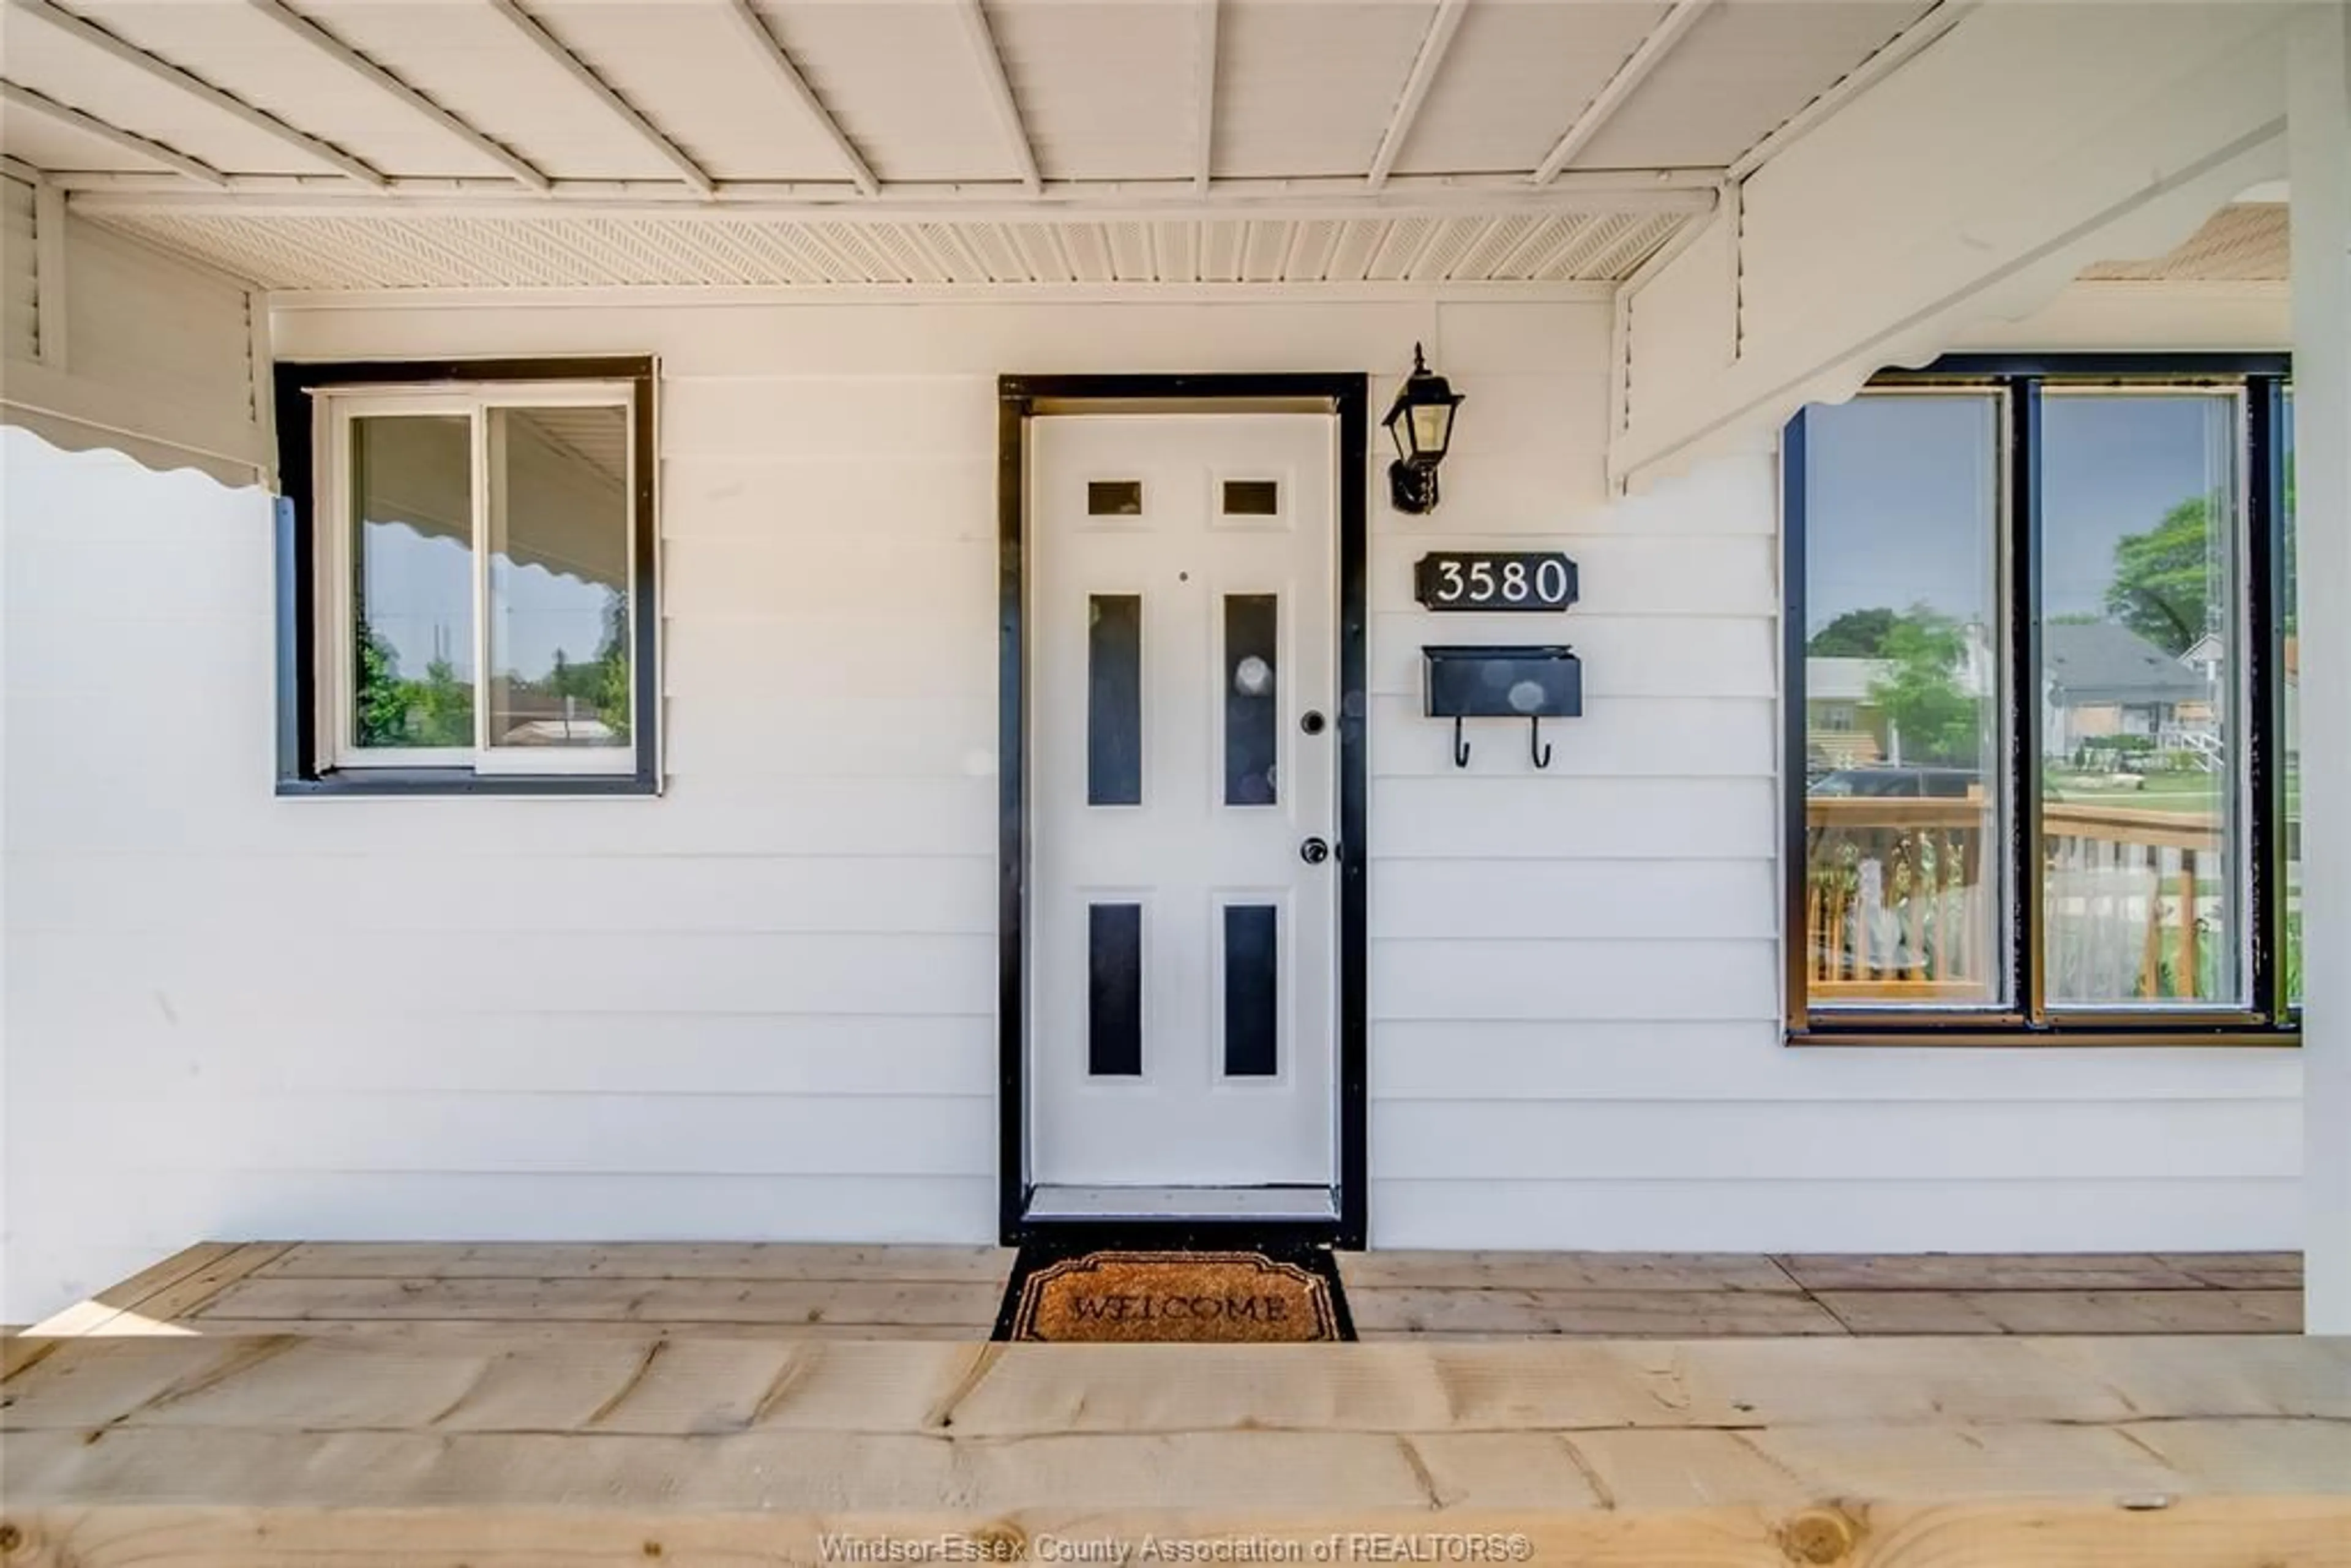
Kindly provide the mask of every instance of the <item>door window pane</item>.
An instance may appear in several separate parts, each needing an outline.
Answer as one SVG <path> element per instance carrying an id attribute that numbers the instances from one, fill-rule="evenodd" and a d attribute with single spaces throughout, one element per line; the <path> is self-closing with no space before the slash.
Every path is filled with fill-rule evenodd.
<path id="1" fill-rule="evenodd" d="M 1138 594 L 1089 596 L 1088 801 L 1090 805 L 1136 805 L 1142 801 L 1142 599 Z"/>
<path id="2" fill-rule="evenodd" d="M 1114 481 L 1090 481 L 1087 486 L 1087 508 L 1089 516 L 1106 517 L 1140 517 L 1143 513 L 1143 486 L 1140 480 L 1118 480 Z"/>
<path id="3" fill-rule="evenodd" d="M 2237 695 L 2242 639 L 2237 585 L 2239 401 L 2203 393 L 2051 392 L 2043 413 L 2042 727 L 2044 958 L 2047 998 L 2053 1006 L 2241 1003 L 2244 991 L 2237 782 L 2245 762 Z"/>
<path id="4" fill-rule="evenodd" d="M 1279 734 L 1276 674 L 1278 597 L 1270 594 L 1236 594 L 1224 597 L 1223 799 L 1227 805 L 1259 806 L 1277 804 Z"/>
<path id="5" fill-rule="evenodd" d="M 1138 903 L 1089 904 L 1088 996 L 1089 999 L 1088 1071 L 1094 1076 L 1138 1076 L 1142 1071 L 1142 907 Z"/>
<path id="6" fill-rule="evenodd" d="M 386 416 L 355 418 L 351 423 L 353 696 L 350 741 L 361 748 L 469 747 L 475 744 L 474 682 L 475 667 L 471 420 L 465 416 Z"/>
<path id="7" fill-rule="evenodd" d="M 2001 400 L 1983 394 L 1867 394 L 1805 415 L 1806 990 L 1812 1006 L 1991 1005 L 2008 999 L 2001 904 L 2002 883 L 1998 600 Z"/>
<path id="8" fill-rule="evenodd" d="M 553 409 L 492 408 L 487 413 L 490 457 L 489 745 L 505 747 L 626 748 L 632 727 L 631 665 L 631 542 L 627 409 L 608 406 Z"/>
<path id="9" fill-rule="evenodd" d="M 1223 908 L 1224 1071 L 1228 1077 L 1270 1077 L 1279 1072 L 1278 911 L 1275 905 L 1233 904 Z"/>
<path id="10" fill-rule="evenodd" d="M 1222 486 L 1222 513 L 1228 517 L 1278 517 L 1280 513 L 1280 486 L 1278 481 L 1270 480 L 1226 480 Z"/>

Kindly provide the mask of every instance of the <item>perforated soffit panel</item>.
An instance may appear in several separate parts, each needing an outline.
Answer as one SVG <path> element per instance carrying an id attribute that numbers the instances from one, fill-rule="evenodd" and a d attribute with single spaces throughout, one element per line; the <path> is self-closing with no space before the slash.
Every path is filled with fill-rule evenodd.
<path id="1" fill-rule="evenodd" d="M 126 208 L 97 210 L 94 219 L 277 290 L 613 286 L 923 285 L 1447 281 L 1617 281 L 1626 277 L 1689 219 L 1687 214 L 1588 212 L 1499 216 L 1154 221 L 825 222 L 690 212 L 673 216 L 257 215 Z"/>

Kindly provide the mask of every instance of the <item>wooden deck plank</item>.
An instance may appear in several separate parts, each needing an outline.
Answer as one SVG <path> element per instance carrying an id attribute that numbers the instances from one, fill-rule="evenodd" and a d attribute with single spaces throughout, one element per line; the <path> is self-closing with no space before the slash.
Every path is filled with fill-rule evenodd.
<path id="1" fill-rule="evenodd" d="M 1016 1254 L 1012 1250 L 987 1246 L 862 1245 L 782 1243 L 350 1243 L 308 1242 L 258 1272 L 267 1276 L 408 1280 L 482 1278 L 743 1280 L 1006 1283 Z"/>
<path id="2" fill-rule="evenodd" d="M 693 1322 L 643 1322 L 622 1319 L 569 1319 L 538 1322 L 505 1318 L 254 1319 L 208 1316 L 173 1326 L 210 1338 L 286 1336 L 385 1343 L 496 1342 L 521 1335 L 549 1338 L 694 1339 L 737 1338 L 795 1341 L 887 1341 L 971 1343 L 987 1338 L 993 1323 Z"/>
<path id="3" fill-rule="evenodd" d="M 1814 1298 L 1855 1335 L 1997 1334 L 2005 1332 L 1996 1318 L 1973 1304 L 1968 1293 L 1944 1291 L 1814 1291 Z"/>
<path id="4" fill-rule="evenodd" d="M 1001 1287 L 985 1282 L 909 1283 L 886 1281 L 652 1278 L 540 1279 L 478 1278 L 358 1280 L 281 1276 L 246 1281 L 217 1295 L 193 1321 L 214 1316 L 245 1319 L 469 1319 L 524 1322 L 572 1319 L 688 1323 L 712 1322 L 963 1326 L 986 1331 L 993 1322 L 1001 1301 Z"/>
<path id="5" fill-rule="evenodd" d="M 285 1252 L 287 1243 L 205 1243 L 193 1245 L 85 1301 L 68 1307 L 5 1341 L 2 1375 L 9 1376 L 47 1356 L 62 1341 L 82 1336 L 121 1333 L 128 1327 L 167 1322 L 201 1305 L 227 1286 Z"/>
<path id="6" fill-rule="evenodd" d="M 2158 1255 L 2162 1263 L 2183 1271 L 2205 1285 L 2224 1289 L 2298 1290 L 2304 1284 L 2302 1255 L 2293 1252 L 2263 1253 L 2172 1254 Z"/>
<path id="7" fill-rule="evenodd" d="M 789 1516 L 743 1510 L 687 1515 L 581 1506 L 500 1509 L 494 1517 L 459 1511 L 217 1507 L 40 1511 L 15 1515 L 26 1563 L 112 1568 L 381 1568 L 466 1562 L 503 1568 L 643 1568 L 648 1562 L 686 1568 L 810 1568 L 841 1561 L 824 1548 L 825 1534 L 900 1543 L 964 1540 L 971 1561 L 1002 1542 L 1008 1554 L 1026 1542 L 1231 1542 L 1309 1563 L 1322 1544 L 1386 1531 L 1381 1540 L 1405 1544 L 1431 1531 L 1523 1536 L 1532 1561 L 1611 1568 L 1790 1568 L 1790 1543 L 1827 1551 L 1840 1528 L 1870 1547 L 1869 1568 L 2335 1568 L 2343 1560 L 2345 1509 L 2334 1499 L 2188 1499 L 2158 1511 L 2120 1511 L 2109 1499 L 1982 1503 L 1872 1504 L 1862 1520 L 1839 1510 L 1712 1505 L 1643 1513 L 1595 1508 L 1345 1512 L 1128 1510 L 1114 1513 L 1059 1504 L 993 1517 L 971 1511 Z M 1859 1562 L 1821 1554 L 1815 1563 Z"/>
<path id="8" fill-rule="evenodd" d="M 2225 1357 L 2199 1354 L 2214 1340 L 2145 1335 L 2026 1339 L 2037 1358 L 2062 1370 L 2061 1377 L 2088 1376 L 2111 1388 L 2128 1388 L 2137 1414 L 2154 1419 L 2192 1411 L 2249 1417 L 2306 1416 L 2351 1422 L 2351 1339 L 2314 1341 L 2286 1335 L 2231 1337 Z M 2315 1343 L 2330 1348 L 2337 1361 L 2314 1364 L 2304 1346 Z M 1971 1341 L 1967 1351 L 1990 1342 Z"/>
<path id="9" fill-rule="evenodd" d="M 1601 1253 L 1577 1252 L 1380 1250 L 1337 1254 L 1342 1280 L 1349 1290 L 1384 1287 L 1609 1291 L 1794 1291 L 1800 1287 L 1767 1256 L 1750 1254 Z"/>
<path id="10" fill-rule="evenodd" d="M 75 1303 L 30 1326 L 26 1333 L 45 1337 L 66 1337 L 83 1333 L 132 1308 L 164 1289 L 223 1260 L 238 1249 L 235 1243 L 203 1242 L 188 1247 L 79 1302 Z"/>
<path id="11" fill-rule="evenodd" d="M 1102 1509 L 1284 1508 L 1309 1504 L 1335 1511 L 1426 1508 L 1427 1493 L 1418 1470 L 1395 1436 L 1382 1434 L 1247 1432 L 962 1439 L 935 1433 L 758 1430 L 674 1437 L 619 1434 L 583 1443 L 578 1434 L 342 1431 L 331 1437 L 263 1430 L 152 1427 L 111 1430 L 95 1445 L 74 1432 L 29 1433 L 6 1439 L 12 1510 L 133 1496 L 149 1506 L 391 1507 L 428 1498 L 434 1508 L 506 1509 L 592 1496 L 602 1505 L 675 1513 L 747 1507 L 787 1512 L 899 1511 L 955 1506 L 987 1512 L 1049 1506 L 1075 1496 Z"/>
<path id="12" fill-rule="evenodd" d="M 2061 1334 L 2289 1333 L 2300 1332 L 2301 1293 L 2291 1291 L 1821 1291 L 1818 1300 L 1857 1334 Z"/>
<path id="13" fill-rule="evenodd" d="M 2182 1268 L 2148 1254 L 1966 1254 L 1858 1255 L 1779 1254 L 1775 1260 L 1801 1285 L 1814 1291 L 1876 1290 L 1940 1291 L 2109 1290 L 2200 1289 L 2202 1283 Z"/>
<path id="14" fill-rule="evenodd" d="M 2194 1474 L 2218 1489 L 2251 1494 L 2319 1494 L 2345 1488 L 2344 1477 L 2351 1475 L 2351 1423 L 2241 1420 L 2221 1423 L 2187 1422 L 2133 1423 L 2117 1430 L 2163 1461 L 2177 1474 Z M 2351 1549 L 2351 1524 L 2347 1522 L 2341 1546 Z"/>
<path id="15" fill-rule="evenodd" d="M 745 1429 L 945 1430 L 977 1437 L 1207 1430 L 1560 1431 L 1851 1424 L 2109 1424 L 2139 1420 L 2299 1417 L 2351 1423 L 2351 1341 L 2264 1339 L 1576 1342 L 1343 1346 L 1327 1356 L 1268 1346 L 1060 1346 L 684 1338 L 519 1333 L 460 1342 L 342 1340 L 312 1337 L 92 1339 L 13 1383 L 4 1424 L 13 1431 L 298 1426 L 303 1431 L 444 1429 L 672 1434 Z"/>
<path id="16" fill-rule="evenodd" d="M 1074 1497 L 1100 1509 L 1353 1510 L 1505 1506 L 1557 1456 L 1583 1457 L 1618 1510 L 1690 1507 L 1693 1481 L 1714 1492 L 1709 1460 L 1733 1435 L 1764 1462 L 1738 1471 L 1724 1500 L 1796 1507 L 1833 1497 L 1912 1502 L 1957 1498 L 1981 1500 L 2228 1495 L 2256 1488 L 2273 1495 L 2337 1496 L 2351 1519 L 2351 1467 L 2336 1467 L 2344 1446 L 2321 1425 L 2300 1424 L 2301 1455 L 2286 1453 L 2296 1432 L 2229 1422 L 2165 1423 L 2170 1447 L 2152 1452 L 2126 1429 L 2033 1424 L 1986 1428 L 1851 1426 L 1723 1432 L 1664 1429 L 1640 1433 L 1496 1434 L 1477 1447 L 1499 1479 L 1490 1505 L 1471 1465 L 1447 1463 L 1452 1497 L 1432 1496 L 1426 1453 L 1395 1434 L 1248 1431 L 974 1439 L 935 1434 L 748 1430 L 682 1436 L 615 1435 L 583 1443 L 571 1434 L 340 1431 L 331 1437 L 240 1429 L 146 1427 L 110 1431 L 97 1444 L 68 1431 L 10 1437 L 11 1510 L 134 1501 L 140 1506 L 323 1507 L 546 1508 L 574 1498 L 671 1514 L 754 1507 L 783 1512 L 890 1511 L 956 1507 L 986 1513 L 1066 1505 Z M 1576 1486 L 1572 1459 L 1548 1471 L 1565 1479 L 1549 1506 L 1566 1511 L 1597 1504 L 1600 1489 Z M 2212 1480 L 2195 1463 L 2214 1454 L 2227 1479 Z"/>
<path id="17" fill-rule="evenodd" d="M 1792 1562 L 1888 1568 L 2335 1568 L 2351 1531 L 2351 1342 L 2299 1339 L 1808 1341 L 1273 1347 L 849 1344 L 543 1334 L 460 1344 L 295 1338 L 77 1338 L 13 1382 L 3 1424 L 12 1561 L 50 1568 L 262 1568 L 432 1562 L 516 1565 L 818 1562 L 827 1531 L 906 1541 L 971 1530 L 1017 1536 L 1328 1539 L 1332 1532 L 1525 1531 L 1537 1562 L 1780 1568 Z"/>
<path id="18" fill-rule="evenodd" d="M 1718 1335 L 1844 1334 L 1846 1331 L 1829 1312 L 1800 1293 L 1537 1290 L 1383 1287 L 1348 1290 L 1350 1310 L 1358 1332 L 1415 1330 L 1509 1335 L 1562 1334 L 1690 1338 Z"/>
<path id="19" fill-rule="evenodd" d="M 2300 1333 L 2303 1305 L 2299 1291 L 2243 1291 L 2180 1292 L 2165 1291 L 2028 1291 L 1974 1292 L 1970 1301 L 1994 1319 L 2004 1331 L 2022 1334 L 2221 1333 Z"/>

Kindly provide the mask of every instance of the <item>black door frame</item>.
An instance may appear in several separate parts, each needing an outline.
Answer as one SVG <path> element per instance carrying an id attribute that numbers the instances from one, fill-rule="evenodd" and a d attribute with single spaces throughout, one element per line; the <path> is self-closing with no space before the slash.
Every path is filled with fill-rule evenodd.
<path id="1" fill-rule="evenodd" d="M 1367 1229 L 1367 642 L 1368 375 L 1358 373 L 1314 373 L 1008 375 L 998 381 L 998 426 L 999 652 L 999 1232 L 1007 1246 L 1043 1239 L 1082 1239 L 1088 1231 L 1216 1236 L 1245 1231 L 1253 1241 L 1296 1240 L 1361 1249 Z M 1337 486 L 1339 829 L 1338 1143 L 1337 1218 L 1328 1221 L 1182 1220 L 1104 1222 L 1029 1219 L 1027 1134 L 1026 897 L 1028 847 L 1026 581 L 1029 421 L 1039 413 L 1117 412 L 1117 405 L 1155 404 L 1171 412 L 1207 412 L 1215 404 L 1316 406 L 1336 418 L 1339 450 Z"/>

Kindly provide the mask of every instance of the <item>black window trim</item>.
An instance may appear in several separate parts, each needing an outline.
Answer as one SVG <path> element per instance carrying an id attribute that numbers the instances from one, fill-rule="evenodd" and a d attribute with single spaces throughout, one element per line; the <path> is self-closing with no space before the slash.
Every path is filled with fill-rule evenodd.
<path id="1" fill-rule="evenodd" d="M 279 361 L 273 373 L 280 492 L 275 501 L 277 796 L 642 796 L 660 793 L 661 695 L 655 440 L 656 361 L 649 355 L 337 362 Z M 318 543 L 314 434 L 316 392 L 357 387 L 566 381 L 628 382 L 632 392 L 632 676 L 634 700 L 633 768 L 625 774 L 481 774 L 469 768 L 333 768 L 320 763 L 317 581 Z"/>
<path id="2" fill-rule="evenodd" d="M 1881 371 L 1870 389 L 1949 387 L 2005 393 L 2006 420 L 1999 458 L 2009 469 L 2001 526 L 2007 530 L 2000 582 L 2011 669 L 2038 670 L 2040 629 L 2030 611 L 2042 549 L 2040 409 L 2045 386 L 2209 385 L 2242 389 L 2244 415 L 2245 582 L 2265 586 L 2246 606 L 2246 853 L 2252 1007 L 2242 1009 L 2049 1011 L 2038 935 L 2041 892 L 2038 822 L 2026 783 L 2038 757 L 2040 714 L 2026 680 L 2010 680 L 2000 759 L 2009 798 L 2006 854 L 2015 887 L 2002 939 L 2011 942 L 2011 1005 L 1977 1009 L 1809 1008 L 1805 761 L 1806 412 L 1800 411 L 1784 428 L 1782 444 L 1783 760 L 1782 936 L 1785 1041 L 1792 1046 L 2013 1047 L 2053 1046 L 2299 1046 L 2300 1010 L 2289 1005 L 2284 965 L 2286 836 L 2279 748 L 2283 743 L 2283 618 L 2285 473 L 2282 425 L 2292 366 L 2288 353 L 1949 354 L 1918 369 Z"/>

